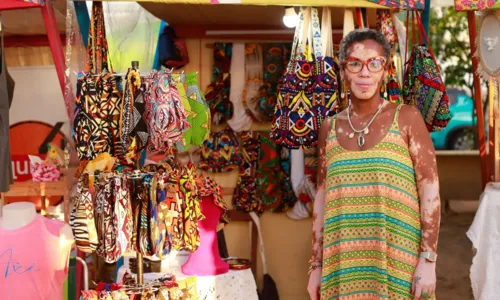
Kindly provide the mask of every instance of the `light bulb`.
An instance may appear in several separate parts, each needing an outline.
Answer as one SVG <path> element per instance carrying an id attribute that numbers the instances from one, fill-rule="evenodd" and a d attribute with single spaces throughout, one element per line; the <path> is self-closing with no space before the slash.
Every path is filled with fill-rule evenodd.
<path id="1" fill-rule="evenodd" d="M 298 17 L 295 11 L 294 7 L 287 7 L 285 10 L 285 14 L 283 17 L 283 22 L 285 26 L 289 28 L 293 28 L 297 26 L 298 22 Z"/>

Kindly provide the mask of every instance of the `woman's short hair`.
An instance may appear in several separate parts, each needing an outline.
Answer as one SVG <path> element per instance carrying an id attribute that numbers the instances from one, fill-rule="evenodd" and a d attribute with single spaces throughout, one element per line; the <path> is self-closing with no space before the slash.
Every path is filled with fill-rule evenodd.
<path id="1" fill-rule="evenodd" d="M 339 59 L 341 63 L 347 58 L 347 52 L 350 47 L 355 43 L 362 42 L 366 40 L 373 40 L 382 46 L 384 52 L 384 56 L 389 62 L 391 53 L 391 46 L 385 37 L 382 33 L 376 30 L 372 29 L 357 29 L 352 31 L 348 34 L 341 40 L 339 54 Z"/>

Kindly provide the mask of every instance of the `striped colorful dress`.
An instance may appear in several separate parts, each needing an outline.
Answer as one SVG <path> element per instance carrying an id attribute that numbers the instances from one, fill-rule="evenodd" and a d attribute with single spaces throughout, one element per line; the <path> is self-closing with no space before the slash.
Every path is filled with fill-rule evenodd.
<path id="1" fill-rule="evenodd" d="M 327 177 L 327 192 L 326 196 L 321 299 L 388 299 L 392 300 L 405 299 L 413 299 L 411 288 L 413 274 L 418 262 L 421 232 L 419 202 L 414 170 L 408 147 L 399 130 L 398 119 L 401 106 L 398 106 L 390 129 L 380 143 L 365 151 L 347 151 L 337 141 L 335 127 L 336 120 L 332 119 L 332 126 L 326 145 Z"/>

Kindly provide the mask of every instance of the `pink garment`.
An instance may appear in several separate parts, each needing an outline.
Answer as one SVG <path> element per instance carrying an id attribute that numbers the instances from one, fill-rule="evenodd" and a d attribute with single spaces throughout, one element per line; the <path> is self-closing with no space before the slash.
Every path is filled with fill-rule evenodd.
<path id="1" fill-rule="evenodd" d="M 29 299 L 34 300 L 56 300 L 63 299 L 63 283 L 67 276 L 67 266 L 63 269 L 58 269 L 61 256 L 69 257 L 69 253 L 61 253 L 59 233 L 64 223 L 60 221 L 51 220 L 38 215 L 34 221 L 22 228 L 11 230 L 0 228 L 0 299 L 7 300 Z"/>

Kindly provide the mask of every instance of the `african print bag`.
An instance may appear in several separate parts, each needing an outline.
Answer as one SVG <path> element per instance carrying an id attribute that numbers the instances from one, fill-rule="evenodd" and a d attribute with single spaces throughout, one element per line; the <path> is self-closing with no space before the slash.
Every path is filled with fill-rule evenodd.
<path id="1" fill-rule="evenodd" d="M 208 139 L 210 133 L 211 123 L 210 109 L 203 95 L 200 91 L 198 84 L 197 73 L 189 73 L 187 74 L 179 74 L 179 79 L 183 84 L 185 88 L 185 92 L 184 96 L 190 108 L 190 110 L 186 112 L 191 128 L 187 130 L 183 136 L 184 143 L 178 142 L 176 143 L 177 148 L 180 152 L 189 151 L 189 145 L 197 146 L 201 146 L 204 141 Z M 183 98 L 182 92 L 180 93 L 182 100 Z"/>
<path id="2" fill-rule="evenodd" d="M 449 109 L 449 101 L 445 86 L 443 81 L 434 55 L 427 39 L 418 13 L 416 13 L 416 20 L 418 24 L 420 36 L 420 41 L 423 43 L 422 32 L 427 43 L 414 45 L 406 65 L 404 76 L 403 95 L 404 103 L 410 105 L 414 105 L 421 113 L 429 132 L 441 131 L 445 128 L 453 116 Z M 414 36 L 418 32 L 414 31 Z"/>
<path id="3" fill-rule="evenodd" d="M 75 199 L 70 217 L 69 223 L 72 229 L 76 245 L 79 250 L 88 253 L 92 253 L 97 249 L 99 241 L 98 240 L 98 234 L 94 218 L 94 206 L 91 193 L 90 194 L 88 183 L 89 185 L 88 175 L 80 177 L 77 186 Z"/>
<path id="4" fill-rule="evenodd" d="M 325 56 L 322 43 L 318 12 L 316 8 L 301 9 L 299 15 L 300 21 L 296 29 L 291 54 L 291 58 L 286 73 L 282 78 L 279 88 L 277 103 L 273 120 L 271 137 L 278 143 L 290 149 L 303 149 L 317 146 L 319 131 L 324 119 L 332 116 L 339 110 L 338 92 L 339 82 L 339 67 L 333 57 Z M 308 32 L 310 28 L 312 32 Z M 331 38 L 331 33 L 328 38 Z"/>
<path id="5" fill-rule="evenodd" d="M 240 144 L 237 135 L 232 129 L 228 128 L 217 132 L 212 132 L 209 139 L 205 141 L 202 147 L 202 152 L 200 164 L 200 168 L 205 171 L 217 173 L 220 172 L 228 172 L 237 169 L 241 164 L 241 159 Z"/>
<path id="6" fill-rule="evenodd" d="M 149 152 L 155 152 L 164 151 L 182 138 L 185 131 L 190 128 L 179 94 L 176 84 L 172 77 L 172 73 L 168 70 L 153 71 L 147 79 L 148 89 L 146 95 L 146 112 L 145 112 L 150 138 L 148 148 Z"/>
<path id="7" fill-rule="evenodd" d="M 259 132 L 249 131 L 242 131 L 239 135 L 242 162 L 240 166 L 239 177 L 233 197 L 233 206 L 238 210 L 246 212 L 254 212 L 260 215 L 264 212 L 264 206 L 261 197 L 258 193 L 257 188 L 257 183 L 256 174 L 258 167 L 260 148 Z"/>
<path id="8" fill-rule="evenodd" d="M 117 78 L 108 70 L 108 48 L 105 29 L 102 2 L 93 2 L 91 25 L 89 29 L 89 36 L 86 69 L 84 74 L 79 74 L 72 134 L 79 160 L 92 160 L 102 153 L 108 153 L 116 157 L 123 157 L 124 153 L 120 137 L 120 122 L 122 99 L 118 86 Z"/>
<path id="9" fill-rule="evenodd" d="M 393 103 L 400 104 L 401 102 L 401 91 L 400 86 L 395 69 L 394 63 L 391 58 L 390 64 L 391 64 L 388 71 L 388 79 L 385 87 L 387 92 L 387 100 Z"/>
<path id="10" fill-rule="evenodd" d="M 274 212 L 281 212 L 286 211 L 292 207 L 297 200 L 292 187 L 290 177 L 290 150 L 276 144 L 270 139 L 268 131 L 263 131 L 259 133 L 260 143 L 260 148 L 259 165 L 256 174 L 257 187 L 257 192 L 263 202 L 264 210 Z"/>
<path id="11" fill-rule="evenodd" d="M 186 94 L 185 78 L 185 74 L 172 74 L 172 78 L 174 81 L 179 94 L 179 98 L 182 104 L 186 117 L 187 122 L 191 125 L 193 116 L 191 106 Z M 180 140 L 176 142 L 176 146 L 181 153 L 188 150 L 191 143 L 192 137 L 192 126 L 185 130 Z"/>
<path id="12" fill-rule="evenodd" d="M 143 78 L 140 77 L 139 71 L 131 68 L 129 68 L 126 77 L 126 82 L 123 95 L 123 108 L 121 118 L 121 140 L 124 149 L 134 157 L 142 150 L 145 148 L 148 143 L 149 135 L 145 120 L 144 120 L 143 115 L 145 110 L 144 93 L 146 90 L 146 85 Z"/>
<path id="13" fill-rule="evenodd" d="M 213 124 L 220 124 L 232 118 L 233 110 L 232 104 L 229 98 L 230 92 L 230 72 L 232 53 L 232 43 L 214 43 L 214 61 L 212 77 L 212 81 L 205 95 L 206 100 L 210 108 L 211 118 Z"/>

